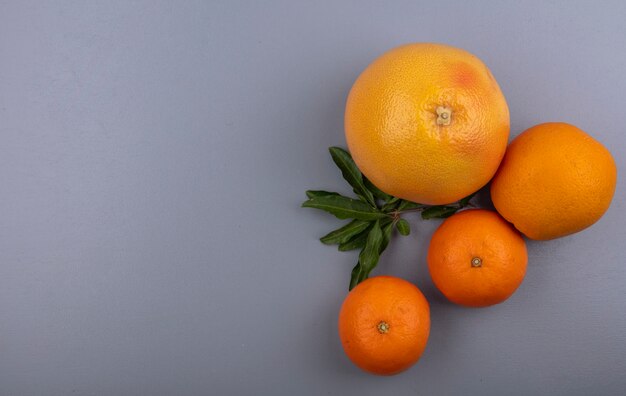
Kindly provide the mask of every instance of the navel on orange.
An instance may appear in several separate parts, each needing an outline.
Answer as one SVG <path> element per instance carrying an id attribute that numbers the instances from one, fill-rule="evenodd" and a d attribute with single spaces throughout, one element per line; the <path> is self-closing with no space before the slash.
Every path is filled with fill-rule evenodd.
<path id="1" fill-rule="evenodd" d="M 389 276 L 378 276 L 366 280 L 355 287 L 344 300 L 339 317 L 339 334 L 345 352 L 354 364 L 366 371 L 380 375 L 393 375 L 405 370 L 417 362 L 424 350 L 428 339 L 430 328 L 430 314 L 428 302 L 417 287 L 402 279 Z"/>
<path id="2" fill-rule="evenodd" d="M 461 49 L 439 44 L 418 43 L 402 46 L 385 53 L 366 68 L 355 82 L 348 96 L 345 115 L 345 130 L 348 147 L 357 165 L 367 178 L 386 193 L 416 202 L 428 204 L 444 204 L 458 200 L 478 190 L 492 178 L 504 154 L 509 134 L 509 113 L 506 101 L 496 81 L 486 66 L 475 56 Z"/>
<path id="3" fill-rule="evenodd" d="M 533 127 L 523 132 L 513 140 L 506 152 L 504 159 L 491 185 L 491 197 L 498 212 L 529 238 L 539 240 L 547 240 L 575 233 L 594 224 L 608 209 L 615 191 L 617 176 L 617 169 L 612 155 L 603 145 L 575 126 L 565 123 L 545 123 Z"/>
<path id="4" fill-rule="evenodd" d="M 501 303 L 512 295 L 521 283 L 526 273 L 527 261 L 527 252 L 525 243 L 520 233 L 494 211 L 475 209 L 460 212 L 445 220 L 435 232 L 431 240 L 427 257 L 429 270 L 433 281 L 439 290 L 451 301 L 461 305 L 473 307 L 482 307 Z"/>

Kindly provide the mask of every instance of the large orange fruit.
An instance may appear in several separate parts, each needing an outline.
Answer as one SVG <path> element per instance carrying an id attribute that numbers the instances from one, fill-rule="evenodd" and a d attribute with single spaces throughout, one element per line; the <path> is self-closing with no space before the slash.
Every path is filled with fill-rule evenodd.
<path id="1" fill-rule="evenodd" d="M 521 283 L 526 273 L 527 261 L 527 252 L 525 242 L 519 232 L 493 211 L 478 209 L 459 212 L 445 220 L 432 236 L 427 257 L 429 270 L 433 281 L 439 290 L 451 301 L 461 305 L 473 307 L 482 307 L 501 303 L 512 295 Z"/>
<path id="2" fill-rule="evenodd" d="M 509 113 L 506 101 L 496 81 L 486 66 L 475 56 L 461 49 L 439 44 L 420 43 L 401 46 L 382 55 L 367 67 L 354 83 L 347 100 L 345 116 L 345 130 L 348 147 L 358 167 L 374 184 L 386 193 L 416 202 L 428 204 L 443 204 L 459 200 L 484 186 L 494 175 L 505 152 L 509 134 Z"/>
<path id="3" fill-rule="evenodd" d="M 503 217 L 514 224 L 516 228 L 531 239 L 548 240 L 577 232 L 594 224 L 607 210 L 614 194 L 617 176 L 617 170 L 613 157 L 605 147 L 583 131 L 572 125 L 564 123 L 545 123 L 533 127 L 525 131 L 515 138 L 508 148 L 504 159 L 491 185 L 491 197 L 496 208 Z"/>
<path id="4" fill-rule="evenodd" d="M 388 276 L 378 276 L 366 280 L 355 287 L 344 300 L 339 317 L 339 334 L 345 352 L 352 362 L 362 369 L 371 373 L 381 375 L 393 375 L 405 370 L 417 362 L 424 350 L 428 339 L 430 328 L 430 316 L 429 305 L 424 296 L 416 286 L 399 278 Z"/>

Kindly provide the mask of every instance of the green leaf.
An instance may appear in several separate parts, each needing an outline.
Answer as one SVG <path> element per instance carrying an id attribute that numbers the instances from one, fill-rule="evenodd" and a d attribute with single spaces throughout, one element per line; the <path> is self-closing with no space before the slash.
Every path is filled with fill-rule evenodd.
<path id="1" fill-rule="evenodd" d="M 320 190 L 310 190 L 306 191 L 306 194 L 309 199 L 318 197 L 327 196 L 336 196 L 341 195 L 335 192 L 331 192 Z"/>
<path id="2" fill-rule="evenodd" d="M 373 224 L 371 229 L 364 231 L 366 241 L 362 244 L 366 247 L 360 252 L 359 260 L 353 269 L 351 275 L 349 290 L 351 290 L 359 283 L 366 279 L 377 264 L 382 253 L 386 248 L 390 241 L 394 222 L 384 219 L 380 222 L 381 232 L 375 230 L 378 221 Z M 377 256 L 371 249 L 375 249 L 377 243 L 378 235 L 380 235 L 380 243 Z M 372 237 L 372 232 L 375 234 Z"/>
<path id="3" fill-rule="evenodd" d="M 471 194 L 464 198 L 459 201 L 459 206 L 462 207 L 466 207 L 469 203 L 471 199 L 475 196 L 477 192 L 475 192 Z"/>
<path id="4" fill-rule="evenodd" d="M 393 197 L 385 203 L 382 207 L 381 210 L 386 213 L 388 213 L 396 209 L 400 202 L 400 198 Z"/>
<path id="5" fill-rule="evenodd" d="M 371 191 L 367 189 L 364 183 L 362 174 L 354 162 L 350 154 L 344 149 L 337 147 L 330 147 L 329 150 L 333 160 L 340 169 L 345 180 L 353 187 L 353 191 L 366 202 L 370 204 L 371 206 L 376 207 L 376 203 L 373 195 Z"/>
<path id="6" fill-rule="evenodd" d="M 400 204 L 397 209 L 399 211 L 409 210 L 421 208 L 425 206 L 425 205 L 413 202 L 406 200 L 402 200 Z"/>
<path id="7" fill-rule="evenodd" d="M 406 236 L 410 234 L 410 226 L 408 222 L 404 219 L 400 219 L 396 224 L 396 226 L 398 230 L 401 235 Z"/>
<path id="8" fill-rule="evenodd" d="M 398 199 L 387 194 L 382 191 L 377 187 L 368 179 L 364 176 L 363 175 L 363 180 L 364 184 L 369 191 L 371 191 L 375 198 L 385 201 L 388 201 L 393 198 L 397 200 Z"/>
<path id="9" fill-rule="evenodd" d="M 349 291 L 353 289 L 360 281 L 359 280 L 361 277 L 362 268 L 360 262 L 357 262 L 351 273 L 351 278 L 349 286 Z"/>
<path id="10" fill-rule="evenodd" d="M 389 198 L 386 202 L 387 204 L 391 204 L 401 201 L 399 198 L 395 197 L 389 196 Z"/>
<path id="11" fill-rule="evenodd" d="M 441 218 L 445 218 L 449 217 L 455 213 L 459 208 L 454 206 L 447 206 L 444 205 L 440 206 L 432 206 L 422 211 L 421 215 L 423 219 Z"/>
<path id="12" fill-rule="evenodd" d="M 361 248 L 365 245 L 369 231 L 369 229 L 367 229 L 354 236 L 346 242 L 339 244 L 338 249 L 340 251 L 348 251 Z"/>
<path id="13" fill-rule="evenodd" d="M 361 271 L 359 283 L 367 278 L 369 274 L 378 263 L 380 256 L 380 248 L 384 239 L 382 230 L 379 221 L 376 221 L 373 225 L 368 234 L 366 243 L 359 256 L 359 262 L 361 265 Z"/>
<path id="14" fill-rule="evenodd" d="M 391 239 L 392 232 L 393 228 L 393 222 L 390 222 L 386 224 L 384 226 L 382 222 L 381 223 L 383 238 L 379 251 L 379 254 L 383 254 L 382 253 L 387 247 Z"/>
<path id="15" fill-rule="evenodd" d="M 365 230 L 370 224 L 370 222 L 361 220 L 353 220 L 341 228 L 340 228 L 331 232 L 320 239 L 321 242 L 325 244 L 341 244 L 346 242 L 356 235 Z"/>
<path id="16" fill-rule="evenodd" d="M 341 251 L 348 251 L 364 247 L 367 239 L 368 234 L 373 224 L 374 223 L 370 223 L 368 227 L 364 230 L 354 236 L 346 242 L 339 245 L 338 250 Z M 383 230 L 392 223 L 392 217 L 387 217 L 380 220 L 380 225 Z M 391 227 L 388 228 L 391 229 Z"/>
<path id="17" fill-rule="evenodd" d="M 334 215 L 338 218 L 342 219 L 375 220 L 388 216 L 362 201 L 353 199 L 338 195 L 327 195 L 325 196 L 320 196 L 309 199 L 302 204 L 302 207 L 314 208 L 326 211 Z"/>

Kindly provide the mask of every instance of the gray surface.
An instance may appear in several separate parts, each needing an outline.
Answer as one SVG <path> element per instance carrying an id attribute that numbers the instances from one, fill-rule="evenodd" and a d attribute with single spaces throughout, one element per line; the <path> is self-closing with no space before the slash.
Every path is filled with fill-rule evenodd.
<path id="1" fill-rule="evenodd" d="M 470 4 L 445 2 L 356 2 L 295 5 L 287 1 L 262 4 L 231 2 L 186 2 L 176 5 L 146 1 L 29 3 L 1 1 L 0 6 L 0 374 L 0 395 L 201 395 L 205 394 L 358 395 L 405 394 L 435 395 L 622 394 L 626 386 L 626 277 L 624 196 L 626 28 L 624 3 L 523 2 Z M 377 272 L 402 276 L 420 286 L 432 305 L 432 336 L 422 360 L 408 372 L 392 378 L 369 377 L 351 365 L 341 350 L 335 322 L 355 256 L 321 245 L 316 239 L 339 222 L 323 213 L 298 208 L 307 187 L 347 190 L 325 151 L 329 145 L 345 145 L 342 129 L 343 107 L 348 88 L 365 65 L 384 50 L 409 41 L 439 41 L 466 48 L 485 60 L 498 80 L 510 104 L 513 134 L 539 122 L 564 119 L 588 131 L 613 150 L 620 172 L 616 197 L 607 215 L 592 228 L 577 235 L 546 243 L 529 243 L 529 275 L 515 296 L 500 306 L 479 310 L 462 309 L 445 302 L 434 288 L 425 269 L 426 245 L 438 223 L 413 220 L 414 234 L 392 244 Z"/>

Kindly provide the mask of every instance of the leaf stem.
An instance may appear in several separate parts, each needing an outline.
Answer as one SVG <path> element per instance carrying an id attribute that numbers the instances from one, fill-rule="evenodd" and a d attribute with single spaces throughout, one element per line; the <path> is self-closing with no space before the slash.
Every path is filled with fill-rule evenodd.
<path id="1" fill-rule="evenodd" d="M 352 188 L 358 198 L 347 197 L 334 192 L 319 190 L 305 191 L 308 199 L 301 206 L 325 211 L 340 219 L 350 219 L 350 222 L 320 238 L 321 242 L 327 244 L 337 244 L 340 251 L 361 249 L 357 263 L 351 273 L 350 289 L 366 279 L 379 262 L 380 256 L 387 247 L 392 238 L 394 227 L 403 237 L 411 233 L 409 222 L 401 216 L 413 212 L 421 212 L 421 219 L 446 218 L 463 209 L 480 207 L 470 201 L 476 193 L 471 194 L 454 203 L 442 205 L 427 205 L 395 197 L 380 190 L 362 174 L 348 151 L 338 147 L 329 148 L 332 159 L 341 171 L 344 178 Z"/>

